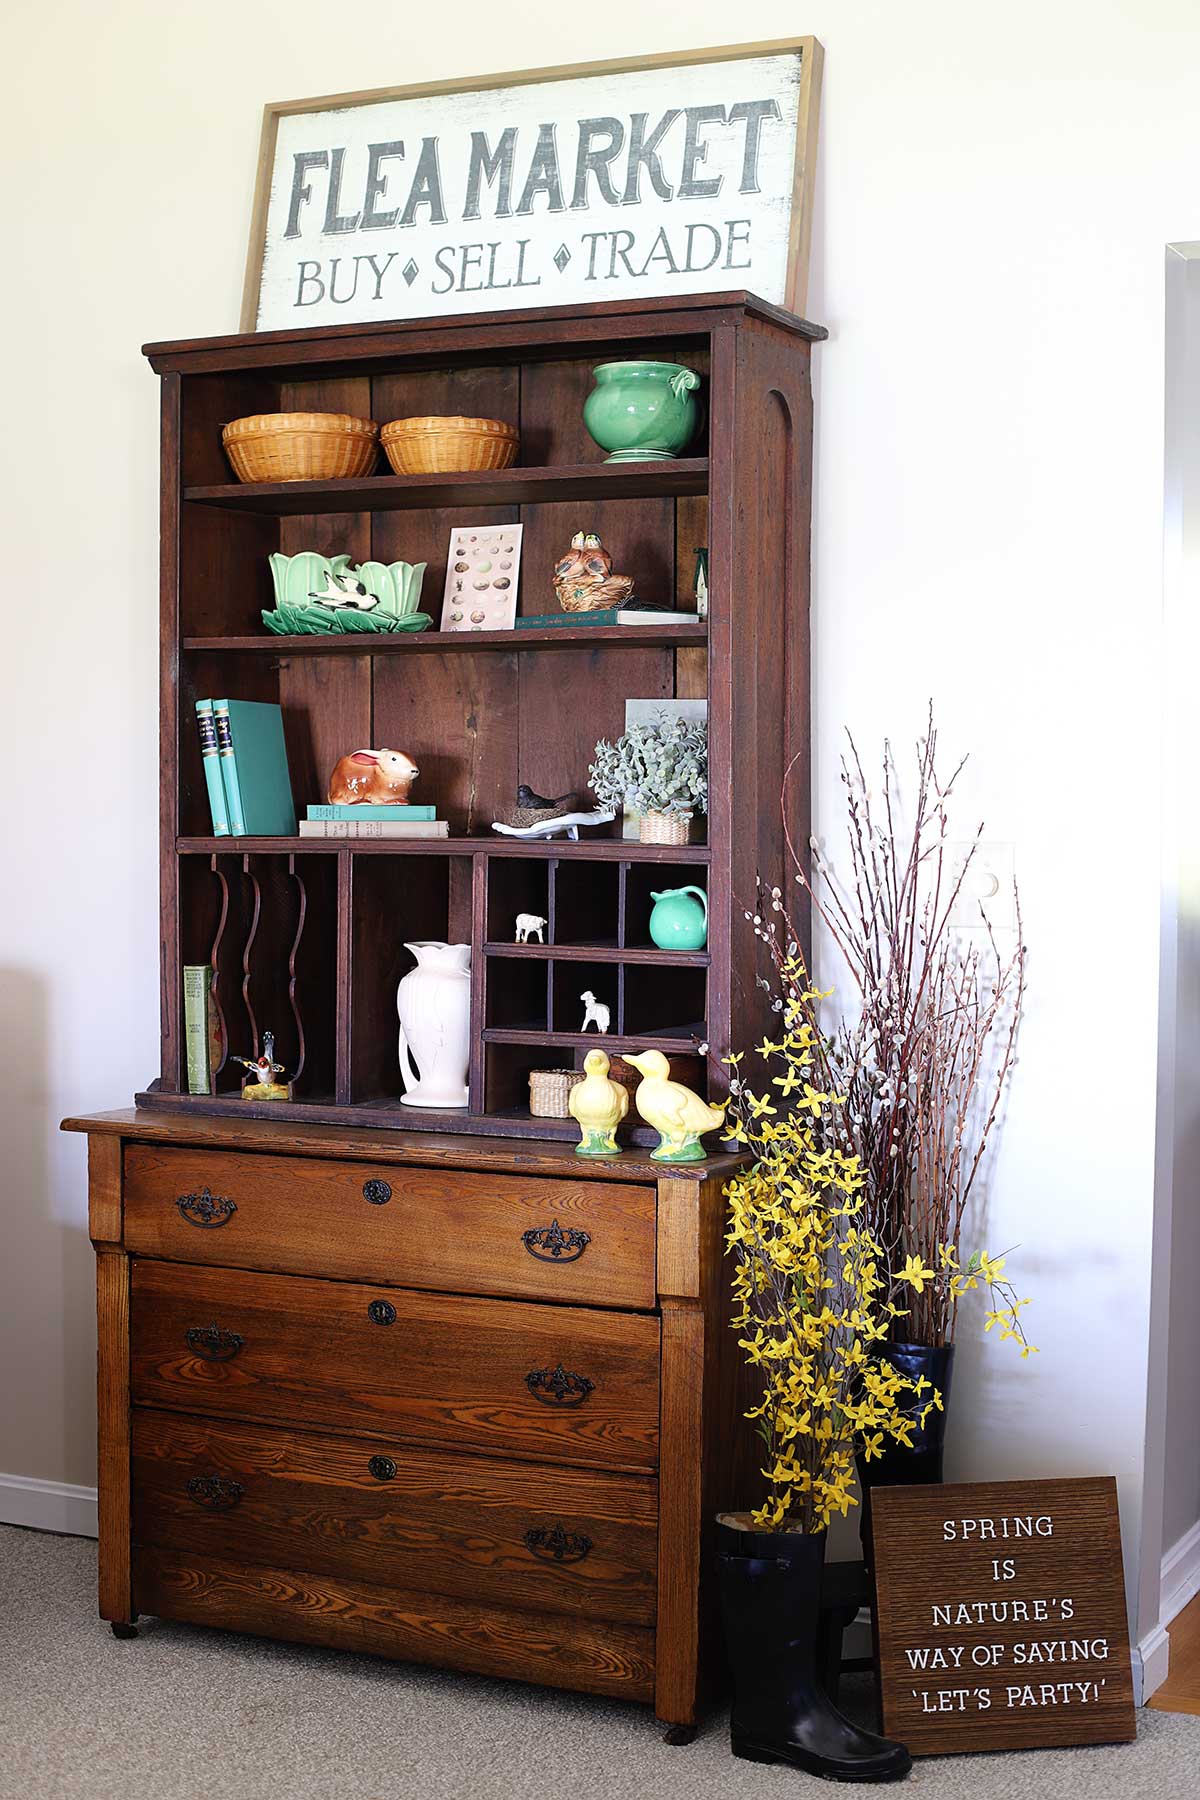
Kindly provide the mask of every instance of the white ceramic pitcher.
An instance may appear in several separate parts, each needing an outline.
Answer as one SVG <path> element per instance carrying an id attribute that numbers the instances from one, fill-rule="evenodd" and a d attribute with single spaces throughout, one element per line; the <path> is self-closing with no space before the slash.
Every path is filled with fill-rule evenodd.
<path id="1" fill-rule="evenodd" d="M 397 994 L 399 1062 L 406 1089 L 400 1103 L 417 1108 L 466 1108 L 468 1101 L 469 1030 L 470 1026 L 470 945 L 427 941 L 405 943 L 418 965 L 399 982 Z"/>

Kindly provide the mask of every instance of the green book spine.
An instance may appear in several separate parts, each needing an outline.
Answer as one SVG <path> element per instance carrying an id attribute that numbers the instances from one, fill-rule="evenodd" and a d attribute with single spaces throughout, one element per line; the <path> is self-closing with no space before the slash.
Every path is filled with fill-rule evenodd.
<path id="1" fill-rule="evenodd" d="M 210 1057 L 209 1002 L 212 971 L 210 965 L 186 965 L 183 970 L 184 1020 L 188 1090 L 189 1094 L 208 1094 L 210 1090 L 211 1065 Z"/>
<path id="2" fill-rule="evenodd" d="M 308 821 L 392 821 L 406 823 L 429 822 L 437 818 L 435 805 L 404 804 L 363 804 L 310 804 L 305 811 Z"/>
<path id="3" fill-rule="evenodd" d="M 233 700 L 213 703 L 215 713 L 224 705 L 227 712 L 232 762 L 224 764 L 230 808 L 231 823 L 234 835 L 296 837 L 297 821 L 290 780 L 281 709 L 277 704 Z M 229 768 L 233 770 L 233 781 L 229 782 Z"/>
<path id="4" fill-rule="evenodd" d="M 214 699 L 212 704 L 220 770 L 224 789 L 229 832 L 235 836 L 246 835 L 246 825 L 235 762 L 228 699 Z"/>
<path id="5" fill-rule="evenodd" d="M 530 615 L 518 616 L 515 621 L 515 629 L 571 628 L 589 625 L 597 626 L 617 624 L 620 607 L 615 606 L 579 613 L 562 612 L 542 615 Z"/>
<path id="6" fill-rule="evenodd" d="M 195 702 L 204 772 L 210 807 L 214 836 L 229 835 L 230 831 L 224 784 L 221 771 L 212 700 L 204 699 Z"/>

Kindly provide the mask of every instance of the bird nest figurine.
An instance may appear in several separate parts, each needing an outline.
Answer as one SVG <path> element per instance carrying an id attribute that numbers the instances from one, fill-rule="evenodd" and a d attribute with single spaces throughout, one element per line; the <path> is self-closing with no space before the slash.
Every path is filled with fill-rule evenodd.
<path id="1" fill-rule="evenodd" d="M 572 538 L 569 551 L 555 566 L 553 587 L 561 608 L 566 612 L 586 612 L 626 603 L 633 597 L 634 583 L 632 576 L 612 574 L 612 560 L 597 534 L 579 531 Z"/>

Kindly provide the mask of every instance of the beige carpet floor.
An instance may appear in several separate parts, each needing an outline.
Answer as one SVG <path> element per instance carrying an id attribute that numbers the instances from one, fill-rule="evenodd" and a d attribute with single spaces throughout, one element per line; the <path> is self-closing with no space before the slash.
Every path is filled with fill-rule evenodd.
<path id="1" fill-rule="evenodd" d="M 688 1748 L 667 1748 L 647 1709 L 150 1620 L 137 1640 L 117 1642 L 94 1612 L 95 1546 L 89 1541 L 0 1526 L 0 1795 L 5 1800 L 710 1800 L 771 1800 L 804 1791 L 829 1795 L 838 1790 L 797 1773 L 731 1760 L 724 1719 L 713 1719 Z M 935 1800 L 1191 1800 L 1200 1795 L 1200 1718 L 1142 1711 L 1136 1745 L 924 1761 L 905 1783 L 882 1791 Z"/>

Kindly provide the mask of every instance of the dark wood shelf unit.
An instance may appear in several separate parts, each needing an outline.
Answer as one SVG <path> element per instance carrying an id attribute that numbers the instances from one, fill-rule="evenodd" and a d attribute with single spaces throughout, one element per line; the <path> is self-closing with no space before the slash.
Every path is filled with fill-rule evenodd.
<path id="1" fill-rule="evenodd" d="M 528 1115 L 528 1077 L 533 1068 L 580 1067 L 588 1047 L 664 1047 L 678 1075 L 719 1097 L 724 1077 L 697 1049 L 755 1042 L 766 1025 L 752 924 L 756 874 L 782 885 L 779 794 L 790 764 L 793 841 L 808 842 L 810 348 L 822 332 L 750 296 L 735 294 L 208 339 L 149 347 L 162 387 L 161 608 L 161 1067 L 143 1097 L 147 1108 L 404 1131 L 571 1139 L 574 1125 Z M 594 628 L 575 624 L 507 633 L 273 638 L 259 618 L 274 603 L 268 556 L 308 549 L 364 560 L 427 562 L 422 609 L 439 614 L 450 530 L 520 522 L 524 528 L 519 606 L 526 615 L 554 611 L 551 570 L 576 529 L 596 530 L 643 600 L 689 610 L 696 546 L 709 548 L 709 620 Z M 336 759 L 368 743 L 409 751 L 422 767 L 417 800 L 435 802 L 449 839 L 216 838 L 212 835 L 193 702 L 214 694 L 281 705 L 297 808 L 321 799 Z M 614 830 L 575 842 L 510 840 L 490 827 L 522 781 L 544 794 L 584 789 L 596 739 L 621 734 L 627 698 L 708 700 L 711 774 L 707 842 L 676 847 L 625 840 Z M 221 425 L 246 413 L 329 409 L 382 420 L 427 412 L 510 418 L 520 429 L 523 466 L 501 472 L 315 483 L 233 484 L 221 445 Z M 411 964 L 403 944 L 423 937 L 472 944 L 472 1053 L 468 1112 L 434 1116 L 403 1107 L 396 1046 L 395 986 Z M 647 464 L 606 464 L 581 423 L 595 363 L 616 357 L 681 360 L 702 374 L 705 423 L 693 457 Z M 303 1056 L 294 1102 L 275 1108 L 242 1102 L 236 1065 L 226 1064 L 211 1095 L 187 1095 L 181 968 L 206 961 L 215 969 L 229 1051 L 248 1055 L 269 1026 L 290 1073 Z M 655 891 L 695 883 L 708 891 L 708 947 L 682 956 L 652 946 L 647 920 Z M 611 1009 L 612 1035 L 578 1032 L 585 988 Z M 546 946 L 508 943 L 518 911 L 547 917 Z M 633 1118 L 631 1141 L 653 1142 Z"/>
<path id="2" fill-rule="evenodd" d="M 595 461 L 557 467 L 512 467 L 506 470 L 406 476 L 375 475 L 346 480 L 269 483 L 225 483 L 184 487 L 183 498 L 188 503 L 273 516 L 314 515 L 437 508 L 490 507 L 586 501 L 704 495 L 708 488 L 709 466 L 706 457 L 639 464 L 604 462 L 598 449 Z"/>
<path id="3" fill-rule="evenodd" d="M 617 626 L 568 626 L 493 632 L 356 633 L 329 635 L 278 635 L 187 637 L 182 642 L 185 651 L 280 655 L 476 654 L 487 649 L 507 654 L 586 649 L 656 647 L 707 647 L 707 625 L 701 622 L 674 623 L 666 616 L 662 624 Z"/>

